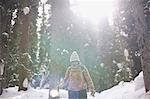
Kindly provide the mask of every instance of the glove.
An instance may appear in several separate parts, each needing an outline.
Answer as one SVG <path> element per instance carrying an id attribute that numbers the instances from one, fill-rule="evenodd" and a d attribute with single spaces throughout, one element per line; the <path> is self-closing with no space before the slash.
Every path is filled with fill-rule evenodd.
<path id="1" fill-rule="evenodd" d="M 93 91 L 95 90 L 91 91 L 91 96 L 95 97 L 95 91 Z"/>

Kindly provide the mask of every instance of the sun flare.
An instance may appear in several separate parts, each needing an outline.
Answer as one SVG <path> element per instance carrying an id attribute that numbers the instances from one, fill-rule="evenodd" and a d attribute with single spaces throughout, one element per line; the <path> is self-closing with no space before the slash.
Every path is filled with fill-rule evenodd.
<path id="1" fill-rule="evenodd" d="M 114 8 L 113 6 L 114 0 L 70 0 L 71 7 L 70 7 L 73 12 L 78 16 L 83 18 L 87 18 L 85 19 L 89 20 L 95 24 L 97 24 L 100 19 L 102 19 L 102 17 L 107 16 L 109 18 L 113 17 L 112 16 L 112 13 Z"/>

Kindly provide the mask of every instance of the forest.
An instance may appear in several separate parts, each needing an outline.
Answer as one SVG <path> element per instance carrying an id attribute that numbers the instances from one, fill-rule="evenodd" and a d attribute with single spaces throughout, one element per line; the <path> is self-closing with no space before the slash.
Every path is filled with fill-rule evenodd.
<path id="1" fill-rule="evenodd" d="M 47 77 L 55 77 L 55 82 L 51 81 L 52 82 L 48 83 L 54 85 L 60 82 L 63 78 L 65 74 L 66 70 L 70 64 L 69 60 L 70 56 L 73 51 L 77 51 L 80 57 L 81 61 L 88 69 L 90 73 L 94 83 L 97 92 L 101 92 L 112 87 L 116 85 L 122 81 L 129 82 L 133 80 L 141 71 L 143 71 L 145 88 L 147 93 L 150 89 L 150 60 L 150 17 L 149 19 L 150 13 L 150 0 L 114 0 L 114 7 L 113 11 L 111 11 L 111 5 L 106 1 L 103 9 L 99 4 L 95 8 L 97 9 L 95 13 L 92 9 L 92 7 L 88 9 L 86 15 L 90 16 L 90 18 L 85 16 L 81 14 L 82 10 L 79 12 L 74 8 L 78 7 L 76 0 L 0 0 L 0 58 L 4 65 L 4 74 L 2 75 L 4 79 L 4 87 L 7 88 L 17 86 L 21 86 L 19 79 L 23 79 L 28 76 L 30 83 L 35 76 L 40 76 L 42 66 L 44 66 Z M 108 11 L 113 12 L 112 15 L 107 15 L 109 14 L 104 11 Z M 20 73 L 22 77 L 18 76 Z"/>

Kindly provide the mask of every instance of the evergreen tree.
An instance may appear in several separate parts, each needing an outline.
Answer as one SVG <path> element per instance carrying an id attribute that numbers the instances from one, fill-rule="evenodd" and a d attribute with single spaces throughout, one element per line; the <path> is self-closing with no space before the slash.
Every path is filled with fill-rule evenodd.
<path id="1" fill-rule="evenodd" d="M 119 28 L 126 37 L 127 42 L 131 57 L 133 60 L 134 65 L 133 66 L 132 72 L 134 76 L 135 77 L 141 70 L 141 65 L 144 75 L 145 86 L 146 92 L 150 90 L 149 81 L 150 81 L 149 78 L 149 61 L 148 63 L 149 56 L 148 52 L 149 48 L 149 17 L 149 1 L 147 0 L 136 0 L 128 1 L 124 0 L 122 1 L 120 0 L 119 3 L 120 6 L 118 11 L 119 11 L 118 19 L 119 18 L 120 18 L 119 23 Z"/>
<path id="2" fill-rule="evenodd" d="M 134 78 L 138 75 L 141 70 L 141 59 L 139 54 L 140 52 L 140 50 L 138 46 L 138 34 L 136 26 L 136 21 L 135 16 L 134 14 L 136 13 L 134 7 L 132 6 L 136 3 L 135 2 L 134 0 L 132 1 L 128 1 L 124 0 L 122 1 L 120 0 L 118 3 L 119 6 L 117 14 L 119 15 L 117 16 L 115 21 L 118 22 L 119 32 L 121 33 L 122 37 L 127 43 L 126 47 L 129 51 L 131 60 L 133 60 L 133 65 L 131 65 L 131 68 L 132 74 Z M 119 21 L 116 20 L 120 19 L 119 20 Z"/>
<path id="3" fill-rule="evenodd" d="M 38 46 L 39 40 L 38 39 L 37 24 L 38 12 L 39 4 L 39 0 L 35 0 L 31 3 L 30 7 L 31 6 L 30 10 L 31 14 L 30 18 L 31 16 L 30 23 L 30 28 L 29 33 L 30 31 L 29 38 L 29 54 L 31 55 L 31 59 L 32 61 L 30 65 L 31 65 L 30 68 L 31 66 L 30 70 L 31 68 L 33 72 L 38 72 L 38 66 L 39 68 L 38 63 L 38 54 L 37 56 L 38 50 Z"/>

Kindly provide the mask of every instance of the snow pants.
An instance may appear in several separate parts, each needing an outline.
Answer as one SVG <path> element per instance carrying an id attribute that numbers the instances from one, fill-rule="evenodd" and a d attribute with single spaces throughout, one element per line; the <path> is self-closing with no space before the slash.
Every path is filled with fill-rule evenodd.
<path id="1" fill-rule="evenodd" d="M 69 99 L 87 99 L 87 92 L 84 88 L 84 90 L 78 91 L 73 91 L 69 90 L 68 93 Z"/>

